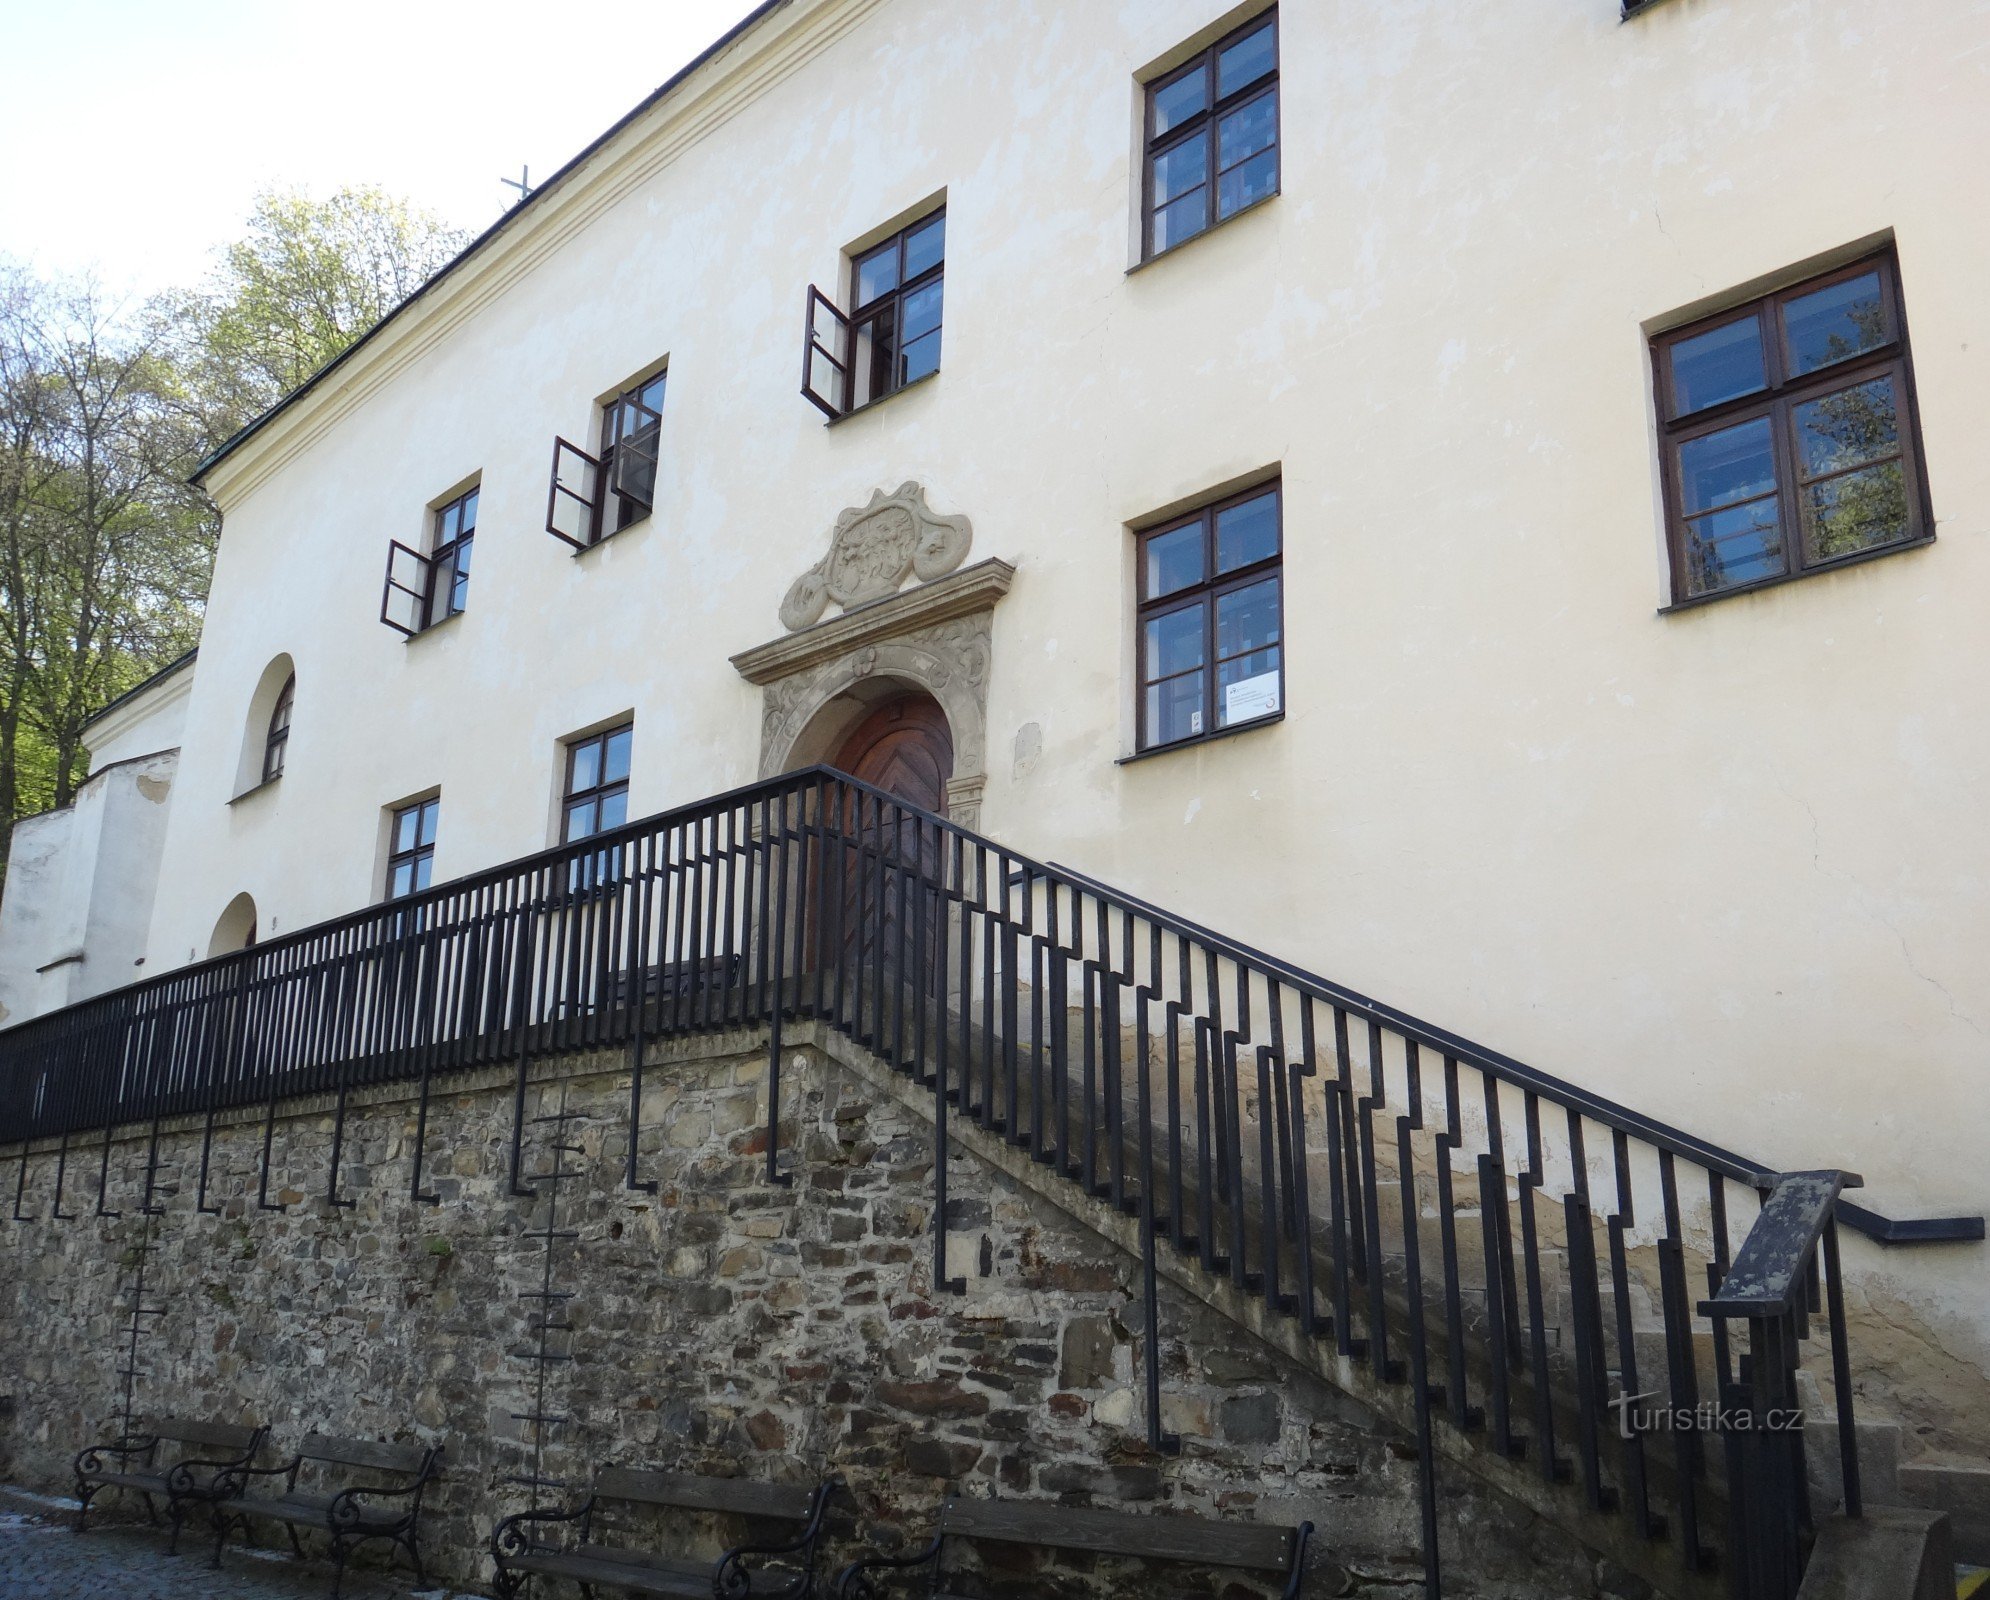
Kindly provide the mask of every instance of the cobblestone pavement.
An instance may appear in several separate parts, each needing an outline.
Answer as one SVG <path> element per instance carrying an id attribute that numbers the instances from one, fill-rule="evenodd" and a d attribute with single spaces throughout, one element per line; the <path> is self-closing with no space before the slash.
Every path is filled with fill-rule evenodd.
<path id="1" fill-rule="evenodd" d="M 182 1541 L 182 1555 L 169 1558 L 163 1529 L 98 1521 L 94 1512 L 89 1532 L 79 1538 L 72 1532 L 71 1511 L 59 1502 L 33 1503 L 13 1494 L 0 1501 L 0 1600 L 324 1600 L 331 1592 L 330 1562 L 306 1561 L 232 1543 L 219 1572 L 207 1567 L 207 1550 L 191 1534 Z M 343 1600 L 456 1600 L 459 1592 L 445 1589 L 414 1590 L 406 1578 L 396 1584 L 364 1569 L 348 1571 Z"/>

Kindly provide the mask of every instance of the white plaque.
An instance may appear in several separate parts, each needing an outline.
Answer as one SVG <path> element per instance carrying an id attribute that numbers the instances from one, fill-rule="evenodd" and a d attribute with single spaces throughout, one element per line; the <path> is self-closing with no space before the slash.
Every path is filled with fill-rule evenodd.
<path id="1" fill-rule="evenodd" d="M 1230 683 L 1225 687 L 1224 720 L 1226 725 L 1248 721 L 1276 713 L 1281 709 L 1280 675 L 1276 670 Z"/>

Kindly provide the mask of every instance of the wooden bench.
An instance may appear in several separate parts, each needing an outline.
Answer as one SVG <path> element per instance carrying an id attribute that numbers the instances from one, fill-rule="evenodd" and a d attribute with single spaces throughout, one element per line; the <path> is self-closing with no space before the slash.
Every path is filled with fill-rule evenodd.
<path id="1" fill-rule="evenodd" d="M 816 1594 L 814 1561 L 826 1503 L 839 1484 L 832 1477 L 811 1488 L 620 1468 L 601 1468 L 585 1501 L 572 1509 L 534 1509 L 503 1519 L 493 1531 L 491 1546 L 496 1566 L 495 1588 L 502 1600 L 513 1600 L 530 1576 L 573 1580 L 590 1593 L 596 1588 L 659 1596 L 805 1599 Z M 629 1546 L 602 1543 L 602 1507 L 611 1503 L 733 1516 L 753 1522 L 799 1525 L 799 1531 L 776 1542 L 737 1544 L 713 1558 L 667 1557 Z M 572 1527 L 572 1544 L 547 1543 L 536 1529 Z M 748 1558 L 787 1557 L 779 1566 Z"/>
<path id="2" fill-rule="evenodd" d="M 405 1550 L 415 1570 L 418 1587 L 426 1581 L 417 1541 L 424 1491 L 438 1475 L 443 1448 L 383 1443 L 313 1434 L 290 1461 L 275 1467 L 238 1466 L 221 1474 L 222 1493 L 214 1505 L 216 1567 L 231 1528 L 246 1530 L 252 1518 L 282 1522 L 297 1556 L 305 1555 L 298 1529 L 322 1530 L 330 1537 L 335 1568 L 333 1598 L 340 1592 L 345 1564 L 352 1548 L 369 1539 L 384 1539 Z M 283 1479 L 282 1493 L 274 1496 L 251 1496 L 254 1479 Z M 309 1486 L 299 1487 L 299 1477 L 308 1468 Z M 355 1481 L 358 1473 L 372 1474 L 370 1479 Z"/>
<path id="3" fill-rule="evenodd" d="M 181 1528 L 192 1510 L 219 1498 L 218 1479 L 225 1470 L 250 1465 L 269 1431 L 263 1427 L 193 1419 L 162 1418 L 154 1423 L 150 1431 L 111 1443 L 92 1445 L 78 1454 L 74 1466 L 78 1508 L 75 1531 L 81 1534 L 92 1500 L 109 1488 L 141 1494 L 149 1521 L 158 1522 L 154 1499 L 165 1500 L 173 1534 L 169 1549 L 176 1553 Z"/>
<path id="4" fill-rule="evenodd" d="M 891 1590 L 887 1572 L 906 1573 L 930 1566 L 932 1600 L 966 1600 L 951 1587 L 946 1558 L 951 1543 L 963 1540 L 1025 1545 L 1039 1549 L 1084 1552 L 1206 1567 L 1267 1572 L 1285 1576 L 1284 1600 L 1296 1600 L 1303 1576 L 1305 1552 L 1313 1530 L 1310 1521 L 1284 1527 L 1230 1522 L 1189 1515 L 1148 1515 L 1080 1510 L 1042 1502 L 953 1498 L 943 1503 L 935 1536 L 924 1550 L 902 1557 L 870 1556 L 851 1563 L 836 1577 L 831 1600 L 881 1600 Z"/>

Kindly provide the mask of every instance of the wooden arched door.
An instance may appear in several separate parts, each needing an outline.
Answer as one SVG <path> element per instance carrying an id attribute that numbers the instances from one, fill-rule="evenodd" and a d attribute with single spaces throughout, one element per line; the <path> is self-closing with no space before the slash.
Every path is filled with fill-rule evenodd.
<path id="1" fill-rule="evenodd" d="M 880 706 L 864 718 L 844 740 L 831 764 L 855 777 L 923 809 L 945 815 L 946 785 L 953 773 L 953 751 L 950 731 L 942 708 L 927 695 L 907 695 Z"/>
<path id="2" fill-rule="evenodd" d="M 929 964 L 937 953 L 933 937 L 940 899 L 936 892 L 945 859 L 938 828 L 866 796 L 843 808 L 840 830 L 848 840 L 830 899 L 842 932 L 828 943 L 856 973 L 876 973 L 882 966 L 901 973 L 912 968 L 923 942 Z M 947 785 L 954 769 L 951 731 L 941 707 L 929 695 L 909 694 L 879 706 L 863 718 L 844 739 L 830 764 L 866 783 L 921 810 L 945 816 Z"/>

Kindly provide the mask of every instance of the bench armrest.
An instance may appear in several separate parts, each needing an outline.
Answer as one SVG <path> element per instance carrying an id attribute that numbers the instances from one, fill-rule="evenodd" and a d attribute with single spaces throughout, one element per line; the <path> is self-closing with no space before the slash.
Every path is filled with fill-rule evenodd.
<path id="1" fill-rule="evenodd" d="M 596 1502 L 592 1495 L 583 1502 L 571 1508 L 548 1507 L 534 1508 L 503 1518 L 494 1529 L 490 1540 L 492 1554 L 501 1570 L 508 1558 L 526 1555 L 538 1546 L 527 1530 L 529 1525 L 537 1523 L 578 1523 L 584 1539 L 587 1533 Z"/>
<path id="2" fill-rule="evenodd" d="M 168 1493 L 173 1496 L 184 1497 L 219 1495 L 223 1481 L 230 1470 L 248 1467 L 252 1452 L 245 1452 L 233 1457 L 216 1459 L 186 1458 L 175 1464 L 167 1475 Z M 194 1477 L 195 1469 L 209 1469 L 210 1475 L 204 1487 Z"/>
<path id="3" fill-rule="evenodd" d="M 89 1445 L 75 1457 L 75 1471 L 79 1474 L 101 1470 L 103 1456 L 126 1457 L 136 1455 L 149 1455 L 156 1447 L 159 1439 L 154 1435 L 133 1435 L 116 1441 Z"/>
<path id="4" fill-rule="evenodd" d="M 393 1487 L 355 1486 L 336 1491 L 327 1508 L 327 1525 L 334 1529 L 356 1526 L 363 1517 L 362 1497 L 378 1499 L 412 1498 L 407 1515 L 412 1516 L 418 1511 L 420 1498 L 429 1480 L 424 1476 L 404 1485 Z"/>
<path id="5" fill-rule="evenodd" d="M 830 1478 L 819 1484 L 813 1494 L 808 1518 L 802 1532 L 791 1540 L 759 1544 L 743 1544 L 725 1552 L 714 1569 L 713 1579 L 715 1600 L 739 1600 L 756 1593 L 752 1577 L 745 1563 L 745 1557 L 804 1553 L 803 1571 L 787 1593 L 798 1595 L 807 1594 L 812 1589 L 814 1553 L 828 1499 L 841 1485 L 840 1479 Z"/>
<path id="6" fill-rule="evenodd" d="M 832 1600 L 882 1600 L 883 1591 L 867 1574 L 892 1570 L 908 1570 L 936 1563 L 942 1552 L 946 1534 L 940 1532 L 923 1551 L 898 1557 L 876 1555 L 864 1557 L 849 1564 L 838 1575 L 831 1588 Z"/>
<path id="7" fill-rule="evenodd" d="M 277 1466 L 257 1467 L 247 1462 L 227 1467 L 218 1473 L 211 1490 L 219 1497 L 236 1498 L 245 1492 L 251 1477 L 287 1476 L 293 1480 L 303 1461 L 301 1454 Z"/>

